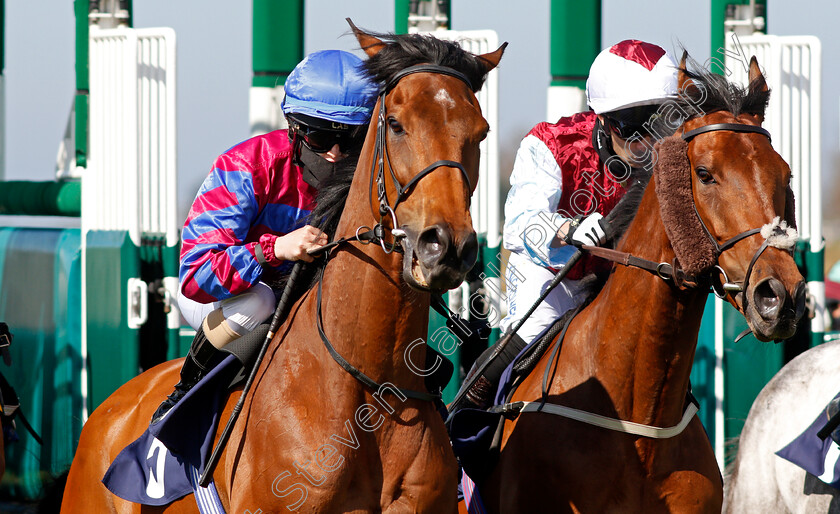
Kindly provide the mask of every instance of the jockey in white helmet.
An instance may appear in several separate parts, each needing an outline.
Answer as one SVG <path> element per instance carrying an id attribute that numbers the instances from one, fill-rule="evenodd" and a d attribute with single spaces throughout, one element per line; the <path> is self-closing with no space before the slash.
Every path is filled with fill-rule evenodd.
<path id="1" fill-rule="evenodd" d="M 555 123 L 544 122 L 535 126 L 521 142 L 510 179 L 511 187 L 505 204 L 504 247 L 511 252 L 505 275 L 508 312 L 500 324 L 505 335 L 517 325 L 580 244 L 599 246 L 607 242 L 602 217 L 609 213 L 625 193 L 635 169 L 644 168 L 649 162 L 654 130 L 650 124 L 661 104 L 677 96 L 677 66 L 669 54 L 659 46 L 635 40 L 625 40 L 602 51 L 591 66 L 586 88 L 587 101 L 591 110 L 562 118 Z M 504 369 L 526 345 L 534 341 L 566 312 L 580 305 L 586 298 L 584 275 L 608 271 L 611 263 L 585 255 L 526 320 L 500 355 L 478 379 L 465 398 L 473 404 L 483 406 L 492 401 L 498 379 Z M 492 348 L 476 360 L 475 369 L 487 358 Z"/>

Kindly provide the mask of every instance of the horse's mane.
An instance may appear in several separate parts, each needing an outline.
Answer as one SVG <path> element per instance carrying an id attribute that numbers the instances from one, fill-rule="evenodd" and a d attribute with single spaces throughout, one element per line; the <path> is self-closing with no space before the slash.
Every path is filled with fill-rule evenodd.
<path id="1" fill-rule="evenodd" d="M 358 159 L 357 155 L 345 159 L 339 163 L 347 161 L 345 166 L 338 166 L 335 172 L 319 190 L 315 200 L 316 204 L 308 219 L 308 223 L 322 230 L 332 242 L 335 237 L 336 229 L 345 205 L 354 176 Z"/>
<path id="2" fill-rule="evenodd" d="M 614 244 L 617 243 L 635 217 L 642 200 L 646 187 L 650 180 L 651 176 L 646 170 L 640 170 L 640 175 L 634 178 L 633 182 L 629 185 L 626 193 L 608 216 L 610 220 L 611 236 Z"/>
<path id="3" fill-rule="evenodd" d="M 694 87 L 690 84 L 681 91 L 677 100 L 678 106 L 691 118 L 717 111 L 729 111 L 736 117 L 743 113 L 764 116 L 769 100 L 770 90 L 762 90 L 756 81 L 751 82 L 747 87 L 743 87 L 738 84 L 727 81 L 726 77 L 712 72 L 699 66 L 696 61 L 684 54 L 686 63 L 683 71 L 692 82 Z"/>
<path id="4" fill-rule="evenodd" d="M 377 33 L 367 33 L 387 44 L 382 50 L 365 61 L 364 67 L 369 76 L 375 81 L 381 84 L 388 84 L 397 73 L 404 69 L 417 64 L 433 64 L 451 68 L 464 74 L 469 80 L 475 93 L 480 89 L 485 79 L 487 66 L 479 57 L 463 49 L 456 42 L 440 40 L 430 35 L 412 34 Z"/>

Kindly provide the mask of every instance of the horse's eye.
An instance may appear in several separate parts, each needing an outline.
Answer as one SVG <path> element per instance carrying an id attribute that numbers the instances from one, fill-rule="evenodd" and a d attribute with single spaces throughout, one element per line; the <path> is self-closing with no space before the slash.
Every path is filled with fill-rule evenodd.
<path id="1" fill-rule="evenodd" d="M 396 134 L 400 134 L 404 132 L 402 125 L 394 118 L 389 116 L 388 120 L 388 124 L 391 130 Z"/>
<path id="2" fill-rule="evenodd" d="M 695 172 L 699 180 L 704 184 L 715 183 L 715 180 L 711 173 L 704 167 L 700 166 L 695 169 Z"/>

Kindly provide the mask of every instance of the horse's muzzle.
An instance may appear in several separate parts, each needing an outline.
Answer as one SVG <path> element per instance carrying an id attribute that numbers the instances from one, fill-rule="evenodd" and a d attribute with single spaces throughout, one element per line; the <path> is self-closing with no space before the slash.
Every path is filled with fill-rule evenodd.
<path id="1" fill-rule="evenodd" d="M 765 341 L 787 339 L 795 333 L 797 323 L 805 313 L 806 297 L 806 285 L 804 281 L 800 281 L 794 289 L 793 294 L 789 295 L 783 283 L 776 278 L 768 277 L 757 283 L 751 290 L 751 300 L 748 304 L 746 315 L 747 320 L 755 336 L 760 340 Z"/>
<path id="2" fill-rule="evenodd" d="M 444 291 L 458 286 L 463 280 L 466 274 L 474 265 L 477 259 L 478 247 L 476 233 L 471 230 L 456 241 L 449 227 L 440 223 L 427 227 L 415 236 L 410 229 L 405 229 L 409 239 L 409 249 L 404 258 L 404 276 L 407 282 L 414 287 L 436 291 Z"/>

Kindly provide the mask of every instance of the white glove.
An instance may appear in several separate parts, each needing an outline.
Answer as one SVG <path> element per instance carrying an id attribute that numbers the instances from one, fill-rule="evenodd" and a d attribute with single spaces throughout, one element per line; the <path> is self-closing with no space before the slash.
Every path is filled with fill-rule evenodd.
<path id="1" fill-rule="evenodd" d="M 576 246 L 584 245 L 595 246 L 601 246 L 606 240 L 606 234 L 601 224 L 603 217 L 601 214 L 596 212 L 582 219 L 571 235 L 572 244 Z"/>

